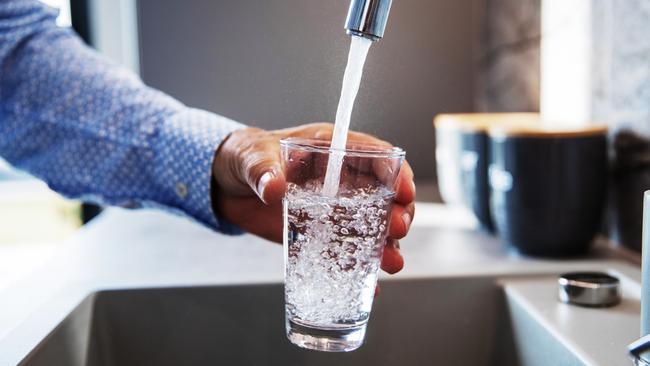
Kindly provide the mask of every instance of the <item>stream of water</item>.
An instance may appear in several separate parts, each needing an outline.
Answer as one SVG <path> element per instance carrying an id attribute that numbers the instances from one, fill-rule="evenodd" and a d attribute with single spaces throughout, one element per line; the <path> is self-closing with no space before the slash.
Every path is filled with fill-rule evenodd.
<path id="1" fill-rule="evenodd" d="M 331 144 L 331 153 L 328 162 L 327 170 L 322 192 L 324 196 L 332 197 L 336 196 L 339 186 L 340 177 L 344 154 L 343 153 L 346 147 L 347 139 L 354 103 L 358 93 L 362 77 L 364 66 L 372 41 L 362 37 L 352 36 L 348 61 L 343 80 L 342 90 L 336 116 L 334 129 Z"/>

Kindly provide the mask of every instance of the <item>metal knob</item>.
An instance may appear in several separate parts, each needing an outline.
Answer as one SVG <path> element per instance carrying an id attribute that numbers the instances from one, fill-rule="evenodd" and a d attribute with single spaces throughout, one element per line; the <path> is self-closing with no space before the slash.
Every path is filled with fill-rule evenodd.
<path id="1" fill-rule="evenodd" d="M 386 25 L 392 2 L 392 0 L 352 0 L 350 5 L 345 28 L 348 34 L 367 38 L 376 41 L 383 37 Z"/>
<path id="2" fill-rule="evenodd" d="M 562 302 L 572 304 L 591 307 L 604 307 L 616 305 L 620 302 L 621 297 L 618 279 L 605 273 L 595 272 L 575 272 L 561 275 L 558 280 L 558 297 Z"/>

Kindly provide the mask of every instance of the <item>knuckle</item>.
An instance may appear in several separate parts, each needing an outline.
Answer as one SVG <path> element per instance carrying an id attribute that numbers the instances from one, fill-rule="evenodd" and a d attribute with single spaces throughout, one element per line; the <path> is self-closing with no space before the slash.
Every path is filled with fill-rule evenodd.
<path id="1" fill-rule="evenodd" d="M 321 129 L 330 130 L 330 131 L 334 129 L 334 124 L 330 122 L 318 122 L 311 125 Z"/>

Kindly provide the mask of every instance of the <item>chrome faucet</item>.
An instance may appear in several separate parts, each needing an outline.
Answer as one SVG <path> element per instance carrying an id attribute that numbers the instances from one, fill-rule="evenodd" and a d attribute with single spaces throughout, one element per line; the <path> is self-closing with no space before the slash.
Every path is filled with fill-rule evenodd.
<path id="1" fill-rule="evenodd" d="M 347 34 L 351 35 L 364 37 L 374 41 L 376 41 L 383 37 L 386 25 L 392 2 L 392 0 L 352 0 L 350 6 L 345 27 Z"/>
<path id="2" fill-rule="evenodd" d="M 641 338 L 628 346 L 628 350 L 632 357 L 635 365 L 650 366 L 650 190 L 644 193 L 642 240 L 642 277 L 641 300 Z"/>

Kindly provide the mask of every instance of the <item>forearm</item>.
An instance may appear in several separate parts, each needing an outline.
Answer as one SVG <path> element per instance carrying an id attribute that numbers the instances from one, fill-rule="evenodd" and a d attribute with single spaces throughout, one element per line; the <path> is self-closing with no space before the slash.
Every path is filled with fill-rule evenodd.
<path id="1" fill-rule="evenodd" d="M 37 3 L 25 0 L 0 3 L 0 155 L 16 166 L 26 170 L 46 181 L 52 188 L 68 196 L 131 207 L 158 205 L 186 213 L 207 225 L 227 231 L 213 216 L 209 199 L 212 160 L 219 143 L 232 131 L 241 125 L 213 114 L 188 108 L 168 96 L 145 86 L 135 75 L 105 60 L 88 48 L 68 30 L 54 26 L 54 15 Z"/>

